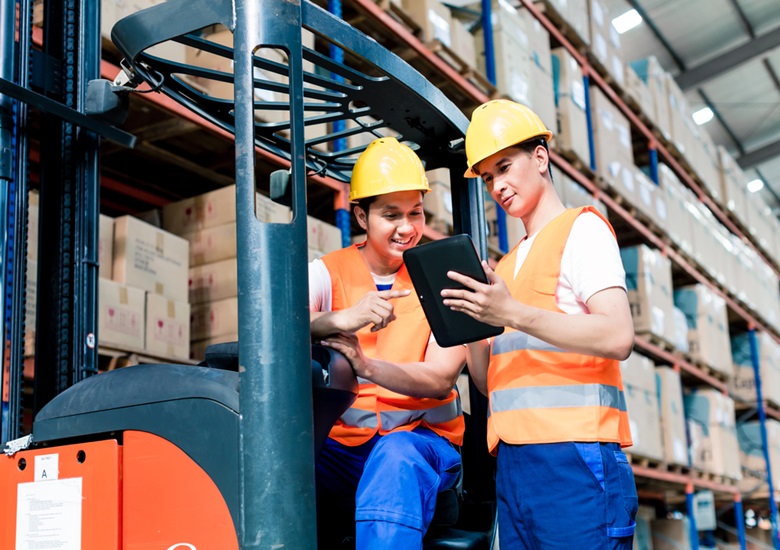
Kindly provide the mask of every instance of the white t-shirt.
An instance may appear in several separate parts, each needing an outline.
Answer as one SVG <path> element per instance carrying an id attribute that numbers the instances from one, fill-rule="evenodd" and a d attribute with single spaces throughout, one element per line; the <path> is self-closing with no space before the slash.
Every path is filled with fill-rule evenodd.
<path id="1" fill-rule="evenodd" d="M 327 312 L 332 310 L 332 281 L 328 270 L 324 263 L 321 259 L 316 259 L 308 264 L 309 288 L 309 309 L 313 312 Z M 373 279 L 377 287 L 389 289 L 393 285 L 395 278 L 395 274 L 384 276 L 377 275 L 372 273 Z"/>
<path id="2" fill-rule="evenodd" d="M 565 246 L 562 258 L 561 271 L 556 292 L 557 305 L 564 312 L 570 314 L 589 313 L 586 303 L 596 292 L 615 287 L 626 289 L 625 280 L 625 273 L 616 239 L 602 219 L 592 212 L 585 212 L 576 218 Z M 514 272 L 516 276 L 525 260 L 536 237 L 535 233 L 523 240 L 517 249 L 517 261 Z"/>

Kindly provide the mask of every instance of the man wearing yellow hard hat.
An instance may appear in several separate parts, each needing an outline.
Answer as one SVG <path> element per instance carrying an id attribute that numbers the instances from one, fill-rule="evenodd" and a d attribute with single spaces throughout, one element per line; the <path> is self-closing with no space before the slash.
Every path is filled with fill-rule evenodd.
<path id="1" fill-rule="evenodd" d="M 528 235 L 496 265 L 495 272 L 483 263 L 490 285 L 453 273 L 449 275 L 473 291 L 442 290 L 446 306 L 506 330 L 492 341 L 469 344 L 469 370 L 479 389 L 489 397 L 488 447 L 497 457 L 497 496 L 501 547 L 518 549 L 582 548 L 595 549 L 631 549 L 638 498 L 631 468 L 621 448 L 632 445 L 619 363 L 630 354 L 633 343 L 633 328 L 621 259 L 614 232 L 605 218 L 592 207 L 565 209 L 554 188 L 547 145 L 553 135 L 528 107 L 503 99 L 485 103 L 475 110 L 466 133 L 467 177 L 481 177 L 490 193 L 507 214 L 522 219 Z"/>
<path id="2" fill-rule="evenodd" d="M 374 140 L 359 157 L 352 173 L 350 198 L 358 224 L 366 231 L 366 241 L 323 256 L 309 266 L 311 325 L 312 336 L 347 356 L 360 381 L 358 397 L 350 409 L 336 422 L 317 462 L 318 535 L 321 547 L 331 547 L 343 538 L 344 517 L 349 523 L 347 531 L 355 531 L 357 549 L 386 548 L 419 549 L 434 512 L 438 493 L 454 486 L 460 470 L 460 457 L 454 445 L 462 445 L 464 422 L 459 399 L 454 384 L 465 362 L 466 349 L 460 347 L 443 349 L 436 344 L 405 267 L 402 254 L 419 243 L 424 228 L 423 195 L 430 190 L 421 160 L 409 147 L 390 137 Z"/>

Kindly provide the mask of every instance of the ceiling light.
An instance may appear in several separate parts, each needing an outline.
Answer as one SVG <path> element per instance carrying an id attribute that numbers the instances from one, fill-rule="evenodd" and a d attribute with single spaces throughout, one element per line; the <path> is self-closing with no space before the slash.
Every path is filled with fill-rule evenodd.
<path id="1" fill-rule="evenodd" d="M 639 25 L 642 21 L 642 16 L 634 9 L 632 9 L 613 19 L 612 24 L 618 33 L 622 34 Z"/>
<path id="2" fill-rule="evenodd" d="M 754 193 L 760 190 L 764 187 L 764 182 L 760 179 L 755 179 L 747 183 L 747 189 L 752 193 Z"/>
<path id="3" fill-rule="evenodd" d="M 710 121 L 714 116 L 713 111 L 709 107 L 705 107 L 695 112 L 694 112 L 692 116 L 697 125 L 702 125 Z"/>

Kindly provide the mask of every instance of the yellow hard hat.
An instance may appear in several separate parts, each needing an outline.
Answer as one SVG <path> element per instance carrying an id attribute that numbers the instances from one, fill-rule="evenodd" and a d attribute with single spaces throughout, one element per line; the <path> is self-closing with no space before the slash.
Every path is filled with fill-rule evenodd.
<path id="1" fill-rule="evenodd" d="M 468 167 L 463 177 L 477 177 L 478 175 L 473 169 L 476 164 L 496 153 L 508 147 L 524 142 L 533 138 L 542 137 L 548 141 L 552 138 L 552 132 L 548 130 L 537 114 L 527 107 L 509 100 L 501 99 L 486 102 L 475 109 L 466 133 L 465 143 Z"/>
<path id="2" fill-rule="evenodd" d="M 352 173 L 349 198 L 350 202 L 356 202 L 361 199 L 401 191 L 412 191 L 416 190 L 426 193 L 430 190 L 424 167 L 420 159 L 412 149 L 406 145 L 398 142 L 395 137 L 383 137 L 371 142 L 355 163 Z"/>

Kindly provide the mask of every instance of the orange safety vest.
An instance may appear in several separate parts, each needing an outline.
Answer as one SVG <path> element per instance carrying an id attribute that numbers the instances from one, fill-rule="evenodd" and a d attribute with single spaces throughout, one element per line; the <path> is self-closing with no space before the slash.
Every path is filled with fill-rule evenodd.
<path id="1" fill-rule="evenodd" d="M 377 433 L 384 435 L 392 431 L 408 431 L 420 426 L 427 427 L 458 445 L 462 444 L 465 426 L 459 396 L 454 388 L 445 399 L 411 397 L 393 392 L 359 377 L 359 392 L 356 400 L 335 424 L 329 436 L 344 445 L 355 446 L 365 443 Z M 362 328 L 356 333 L 365 356 L 400 363 L 423 362 L 430 337 L 430 329 L 406 269 L 403 265 L 396 275 L 392 290 L 412 290 L 408 296 L 393 300 L 395 320 L 382 330 L 371 332 L 370 325 Z M 359 250 L 360 244 L 329 253 L 322 258 L 332 280 L 332 311 L 349 308 L 359 301 L 367 292 L 376 290 L 376 284 Z"/>
<path id="2" fill-rule="evenodd" d="M 519 331 L 507 328 L 504 333 L 495 338 L 492 344 L 488 376 L 490 408 L 488 423 L 488 447 L 495 455 L 499 440 L 512 444 L 532 444 L 573 441 L 578 442 L 616 442 L 625 447 L 632 444 L 619 361 L 566 351 Z M 517 246 L 499 262 L 495 271 L 507 284 L 514 298 L 523 304 L 561 313 L 556 302 L 556 290 L 559 279 L 563 252 L 575 219 L 583 212 L 593 212 L 603 219 L 614 233 L 608 221 L 594 208 L 590 206 L 567 210 L 549 223 L 538 233 L 525 261 L 515 278 Z"/>

